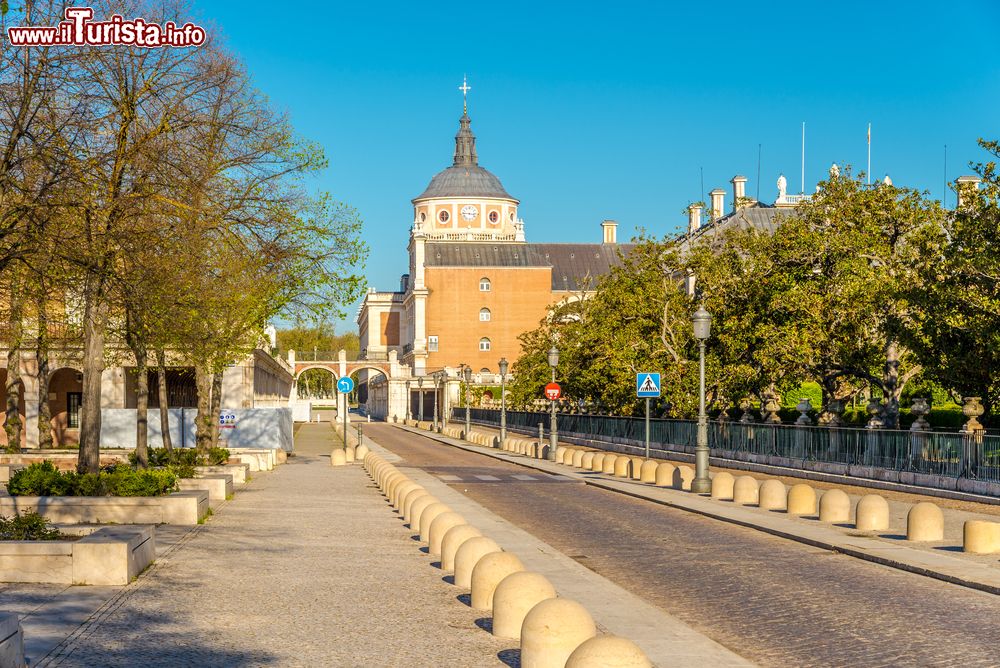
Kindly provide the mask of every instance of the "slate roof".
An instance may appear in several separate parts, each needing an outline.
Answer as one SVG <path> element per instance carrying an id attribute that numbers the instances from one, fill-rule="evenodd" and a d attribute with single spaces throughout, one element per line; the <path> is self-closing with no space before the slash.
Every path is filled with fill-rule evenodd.
<path id="1" fill-rule="evenodd" d="M 582 289 L 593 289 L 597 278 L 608 273 L 612 267 L 622 264 L 619 252 L 626 255 L 634 248 L 634 244 L 613 244 L 533 243 L 527 244 L 448 242 L 427 242 L 424 264 L 429 267 L 536 267 L 552 269 L 551 286 L 553 291 L 578 291 Z"/>
<path id="2" fill-rule="evenodd" d="M 793 208 L 780 208 L 758 204 L 751 206 L 745 207 L 725 215 L 717 220 L 703 224 L 696 233 L 682 235 L 682 244 L 686 246 L 697 241 L 711 241 L 727 232 L 735 230 L 744 230 L 752 228 L 768 234 L 774 234 L 782 222 L 778 217 L 785 218 L 795 215 Z"/>
<path id="3" fill-rule="evenodd" d="M 449 167 L 435 175 L 423 193 L 416 197 L 413 201 L 435 197 L 479 197 L 509 199 L 515 199 L 505 190 L 498 177 L 476 164 L 462 164 Z"/>

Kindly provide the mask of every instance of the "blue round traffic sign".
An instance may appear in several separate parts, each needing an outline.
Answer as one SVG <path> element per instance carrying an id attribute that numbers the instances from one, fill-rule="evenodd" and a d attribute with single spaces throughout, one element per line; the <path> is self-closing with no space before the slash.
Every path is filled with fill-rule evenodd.
<path id="1" fill-rule="evenodd" d="M 338 379 L 337 384 L 337 389 L 339 393 L 347 394 L 353 391 L 355 385 L 353 380 L 350 376 L 345 376 Z"/>

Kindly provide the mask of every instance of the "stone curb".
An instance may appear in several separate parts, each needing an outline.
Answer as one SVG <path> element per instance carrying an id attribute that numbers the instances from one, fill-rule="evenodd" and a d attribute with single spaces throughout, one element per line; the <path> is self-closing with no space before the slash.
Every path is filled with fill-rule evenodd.
<path id="1" fill-rule="evenodd" d="M 737 506 L 728 506 L 670 488 L 649 487 L 642 484 L 580 474 L 574 469 L 566 471 L 555 463 L 507 455 L 489 448 L 458 442 L 454 439 L 395 425 L 399 428 L 426 436 L 444 444 L 491 457 L 528 468 L 575 479 L 596 487 L 764 532 L 779 537 L 927 577 L 993 594 L 1000 594 L 1000 570 L 982 564 L 907 548 L 903 542 L 898 546 L 862 536 L 845 536 L 837 531 L 818 524 L 814 527 L 795 525 L 779 514 L 771 518 Z"/>

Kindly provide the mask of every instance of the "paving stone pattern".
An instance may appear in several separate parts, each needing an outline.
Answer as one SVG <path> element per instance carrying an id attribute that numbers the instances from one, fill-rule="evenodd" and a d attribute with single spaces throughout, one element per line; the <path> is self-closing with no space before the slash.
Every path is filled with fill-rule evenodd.
<path id="1" fill-rule="evenodd" d="M 237 492 L 237 498 L 138 581 L 113 598 L 40 664 L 46 666 L 412 666 L 496 666 L 516 662 L 516 643 L 498 641 L 480 627 L 482 615 L 456 600 L 462 592 L 448 583 L 367 478 L 360 465 L 332 468 L 328 461 L 332 431 L 329 424 L 309 424 L 296 432 L 296 456 L 273 472 L 258 474 L 253 482 Z"/>
<path id="2" fill-rule="evenodd" d="M 744 528 L 580 484 L 571 486 L 508 483 L 452 484 L 454 488 L 613 581 L 657 605 L 741 655 L 762 665 L 826 666 L 997 666 L 1000 662 L 990 639 L 1000 634 L 1000 597 L 880 566 Z M 384 425 L 372 425 L 365 434 L 403 457 L 401 464 L 434 471 L 467 468 L 499 477 L 527 471 L 522 467 L 443 445 L 425 437 Z"/>

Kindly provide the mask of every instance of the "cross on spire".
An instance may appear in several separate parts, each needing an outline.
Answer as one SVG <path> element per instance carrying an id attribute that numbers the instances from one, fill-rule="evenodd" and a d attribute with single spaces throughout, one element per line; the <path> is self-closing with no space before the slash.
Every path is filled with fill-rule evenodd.
<path id="1" fill-rule="evenodd" d="M 463 85 L 459 87 L 459 90 L 463 92 L 463 112 L 467 114 L 467 94 L 471 87 L 467 83 L 467 77 L 463 74 Z"/>

